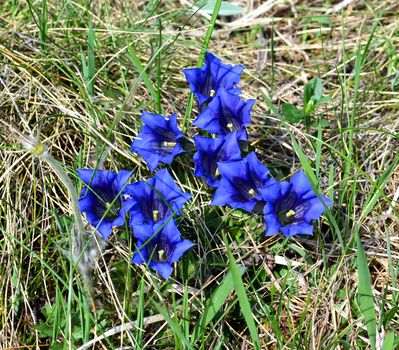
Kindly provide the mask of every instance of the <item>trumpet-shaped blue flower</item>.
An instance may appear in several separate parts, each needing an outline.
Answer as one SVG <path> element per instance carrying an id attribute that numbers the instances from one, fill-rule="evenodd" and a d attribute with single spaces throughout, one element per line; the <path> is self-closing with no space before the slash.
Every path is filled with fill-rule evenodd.
<path id="1" fill-rule="evenodd" d="M 190 193 L 182 193 L 166 169 L 162 169 L 155 174 L 154 178 L 151 178 L 146 181 L 141 181 L 131 184 L 126 187 L 126 192 L 131 198 L 133 204 L 130 210 L 130 224 L 135 231 L 137 226 L 147 227 L 148 231 L 156 223 L 162 223 L 172 215 L 177 216 L 181 214 L 181 210 L 187 201 L 192 197 Z"/>
<path id="2" fill-rule="evenodd" d="M 240 82 L 240 77 L 244 68 L 242 65 L 233 66 L 229 64 L 223 64 L 221 60 L 207 51 L 205 58 L 205 63 L 202 68 L 189 68 L 183 70 L 186 78 L 190 85 L 190 89 L 197 98 L 200 109 L 203 104 L 210 102 L 215 94 L 218 94 L 219 88 L 223 87 L 233 94 L 240 94 L 241 90 L 234 86 Z"/>
<path id="3" fill-rule="evenodd" d="M 120 226 L 124 224 L 125 215 L 133 204 L 131 200 L 123 198 L 124 189 L 132 173 L 131 171 L 121 170 L 117 174 L 111 171 L 101 170 L 94 171 L 93 169 L 78 169 L 78 176 L 85 185 L 81 192 L 81 197 L 78 202 L 81 212 L 85 212 L 87 220 L 90 224 L 97 228 L 102 237 L 106 239 L 111 235 L 113 226 Z"/>
<path id="4" fill-rule="evenodd" d="M 170 164 L 177 155 L 184 152 L 184 150 L 178 141 L 184 136 L 177 126 L 177 119 L 175 114 L 168 116 L 164 116 L 150 113 L 146 111 L 142 111 L 142 120 L 144 124 L 141 133 L 134 140 L 130 148 L 132 152 L 135 152 L 142 156 L 146 161 L 149 168 L 152 172 L 161 163 Z"/>
<path id="5" fill-rule="evenodd" d="M 270 177 L 268 168 L 261 163 L 257 158 L 254 152 L 250 152 L 243 160 L 239 161 L 219 162 L 217 166 L 222 177 L 220 184 L 214 195 L 211 205 L 229 205 L 235 209 L 243 209 L 249 212 L 253 210 L 257 202 L 263 200 L 259 190 L 270 185 L 276 181 Z"/>
<path id="6" fill-rule="evenodd" d="M 132 262 L 137 264 L 148 263 L 149 267 L 155 270 L 165 279 L 169 278 L 173 271 L 172 264 L 178 261 L 186 251 L 194 245 L 190 240 L 183 239 L 173 219 L 165 223 L 157 223 L 152 226 L 150 230 L 143 226 L 136 226 L 134 229 L 134 236 L 138 239 L 136 252 L 133 254 Z"/>
<path id="7" fill-rule="evenodd" d="M 220 174 L 217 167 L 218 162 L 229 161 L 236 161 L 241 160 L 241 153 L 237 138 L 236 132 L 232 132 L 223 137 L 215 138 L 211 138 L 200 136 L 195 136 L 194 141 L 198 151 L 195 153 L 193 158 L 195 165 L 195 169 L 194 176 L 205 177 L 207 184 L 212 187 L 218 187 L 220 182 Z"/>
<path id="8" fill-rule="evenodd" d="M 245 101 L 238 96 L 233 94 L 222 88 L 220 88 L 218 94 L 203 112 L 194 120 L 193 125 L 194 125 L 201 129 L 217 135 L 225 135 L 233 131 L 237 131 L 237 138 L 240 140 L 247 140 L 247 136 L 245 127 L 250 124 L 250 112 L 256 100 L 251 100 Z"/>
<path id="9" fill-rule="evenodd" d="M 292 236 L 298 234 L 313 235 L 313 226 L 310 221 L 318 219 L 322 215 L 326 208 L 333 203 L 326 197 L 320 194 L 320 198 L 316 195 L 303 171 L 299 171 L 291 177 L 290 182 L 277 182 L 268 187 L 260 190 L 261 196 L 266 202 L 264 207 L 264 211 L 266 226 L 266 236 L 271 236 L 276 234 L 280 231 L 286 236 Z"/>

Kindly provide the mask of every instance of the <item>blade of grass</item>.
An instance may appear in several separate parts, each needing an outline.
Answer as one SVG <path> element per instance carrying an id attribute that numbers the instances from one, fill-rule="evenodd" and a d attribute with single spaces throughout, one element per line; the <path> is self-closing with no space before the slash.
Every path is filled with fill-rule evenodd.
<path id="1" fill-rule="evenodd" d="M 233 279 L 234 288 L 236 291 L 242 313 L 244 317 L 252 339 L 255 349 L 259 350 L 261 349 L 260 342 L 256 325 L 253 316 L 250 303 L 247 296 L 246 289 L 241 278 L 240 269 L 235 260 L 232 253 L 229 248 L 227 243 L 226 245 L 229 261 L 229 265 Z"/>
<path id="2" fill-rule="evenodd" d="M 213 319 L 219 311 L 234 288 L 234 277 L 232 272 L 230 271 L 224 278 L 219 286 L 208 301 L 205 309 L 200 319 L 197 323 L 194 330 L 193 334 L 193 338 L 196 342 L 201 336 L 201 332 L 204 333 L 208 325 Z M 238 266 L 238 271 L 240 276 L 242 276 L 246 269 L 246 268 L 242 266 Z"/>
<path id="3" fill-rule="evenodd" d="M 170 317 L 170 312 L 160 305 L 158 303 L 154 302 L 153 304 L 158 311 L 164 318 L 166 322 L 167 322 L 174 333 L 177 339 L 179 339 L 184 345 L 187 349 L 194 350 L 194 349 L 191 345 L 187 339 L 183 334 L 181 329 L 177 323 Z"/>
<path id="4" fill-rule="evenodd" d="M 48 29 L 48 25 L 47 6 L 47 0 L 42 0 L 42 12 L 41 21 L 40 34 L 41 48 L 42 52 L 46 50 L 46 45 Z"/>
<path id="5" fill-rule="evenodd" d="M 359 306 L 364 318 L 367 331 L 371 347 L 372 350 L 376 350 L 376 335 L 377 330 L 376 315 L 374 305 L 374 298 L 372 290 L 372 285 L 371 278 L 364 249 L 360 239 L 360 236 L 357 232 L 356 236 L 357 242 L 357 257 L 358 279 L 358 298 Z"/>
<path id="6" fill-rule="evenodd" d="M 139 347 L 142 347 L 143 342 L 144 324 L 143 326 L 144 314 L 144 301 L 145 297 L 144 286 L 145 286 L 144 281 L 144 275 L 143 275 L 140 280 L 139 285 L 139 289 L 140 291 L 138 300 L 137 313 L 136 325 L 135 332 L 136 345 Z"/>
<path id="7" fill-rule="evenodd" d="M 394 350 L 394 331 L 391 331 L 387 333 L 384 340 L 381 350 Z"/>
<path id="8" fill-rule="evenodd" d="M 146 70 L 150 66 L 143 67 L 134 49 L 129 45 L 128 47 L 128 51 L 130 54 L 130 56 L 134 65 L 136 69 L 143 81 L 155 102 L 158 107 L 158 112 L 162 114 L 162 109 L 160 101 L 160 97 L 156 91 L 155 90 L 153 84 L 150 79 L 146 71 Z M 160 49 L 157 53 L 157 57 L 159 57 L 161 52 L 162 45 L 160 45 Z"/>
<path id="9" fill-rule="evenodd" d="M 93 96 L 94 94 L 94 87 L 95 65 L 95 37 L 93 29 L 92 21 L 90 20 L 88 35 L 88 56 L 87 71 L 88 75 L 86 76 L 87 88 L 90 95 Z"/>

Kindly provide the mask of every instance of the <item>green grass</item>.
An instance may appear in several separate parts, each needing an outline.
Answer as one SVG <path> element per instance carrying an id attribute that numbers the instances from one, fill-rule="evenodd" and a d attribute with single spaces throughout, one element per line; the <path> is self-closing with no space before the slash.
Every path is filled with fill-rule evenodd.
<path id="1" fill-rule="evenodd" d="M 353 2 L 341 11 L 331 12 L 335 5 L 327 1 L 305 1 L 273 9 L 244 24 L 230 25 L 234 18 L 192 13 L 185 1 L 48 1 L 8 1 L 0 9 L 0 122 L 0 239 L 0 347 L 6 349 L 24 348 L 76 349 L 80 348 L 133 349 L 396 349 L 399 344 L 398 284 L 398 212 L 394 199 L 399 186 L 397 149 L 398 143 L 398 5 L 391 1 Z M 228 63 L 245 65 L 241 86 L 244 98 L 256 98 L 249 134 L 249 145 L 279 181 L 303 168 L 315 189 L 335 202 L 316 224 L 314 237 L 265 237 L 263 216 L 209 205 L 212 192 L 201 180 L 193 176 L 192 154 L 182 155 L 168 168 L 182 189 L 194 194 L 178 223 L 183 236 L 197 243 L 176 265 L 174 275 L 166 282 L 149 267 L 130 263 L 135 244 L 128 227 L 118 228 L 105 247 L 88 225 L 88 246 L 100 251 L 92 270 L 93 295 L 72 254 L 74 215 L 70 192 L 57 171 L 42 159 L 22 150 L 19 134 L 39 136 L 79 190 L 81 185 L 76 173 L 78 168 L 132 169 L 132 183 L 151 176 L 143 160 L 128 150 L 133 138 L 139 133 L 141 110 L 168 115 L 175 113 L 189 141 L 198 131 L 189 124 L 199 114 L 181 69 L 202 65 L 207 48 Z M 290 123 L 282 114 L 282 103 L 290 103 L 302 109 L 306 83 L 317 76 L 323 82 L 323 95 L 331 98 L 312 112 L 310 123 Z"/>

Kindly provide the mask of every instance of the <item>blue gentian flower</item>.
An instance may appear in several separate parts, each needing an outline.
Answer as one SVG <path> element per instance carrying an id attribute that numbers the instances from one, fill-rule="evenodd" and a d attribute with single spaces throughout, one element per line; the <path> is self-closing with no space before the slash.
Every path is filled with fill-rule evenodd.
<path id="1" fill-rule="evenodd" d="M 130 149 L 143 157 L 146 161 L 149 168 L 152 172 L 160 163 L 170 164 L 176 156 L 184 151 L 179 142 L 183 135 L 177 125 L 177 118 L 175 114 L 168 116 L 164 116 L 150 113 L 146 111 L 142 111 L 142 120 L 144 124 L 141 132 L 133 142 Z"/>
<path id="2" fill-rule="evenodd" d="M 138 226 L 152 226 L 146 229 L 150 229 L 156 223 L 162 223 L 172 215 L 177 216 L 181 214 L 181 210 L 185 204 L 192 196 L 188 193 L 183 193 L 176 184 L 167 169 L 162 169 L 155 174 L 154 178 L 151 178 L 146 181 L 141 181 L 131 184 L 126 187 L 126 192 L 131 198 L 133 204 L 130 210 L 130 224 L 134 230 Z"/>
<path id="3" fill-rule="evenodd" d="M 135 254 L 133 255 L 132 262 L 137 264 L 148 263 L 149 267 L 157 271 L 165 280 L 169 278 L 173 271 L 172 264 L 178 261 L 185 252 L 195 244 L 190 241 L 191 240 L 183 239 L 173 219 L 165 223 L 157 223 L 149 230 L 143 226 L 136 226 L 134 230 L 134 235 L 138 240 L 136 247 L 137 247 Z"/>
<path id="4" fill-rule="evenodd" d="M 221 60 L 207 51 L 205 58 L 205 65 L 201 68 L 189 68 L 183 70 L 187 80 L 190 85 L 190 89 L 198 99 L 199 109 L 204 104 L 210 102 L 215 94 L 218 94 L 219 88 L 223 87 L 233 94 L 240 94 L 241 90 L 234 86 L 240 82 L 240 77 L 244 68 L 242 65 L 233 66 L 229 64 L 223 64 Z"/>
<path id="5" fill-rule="evenodd" d="M 250 124 L 250 113 L 255 101 L 253 99 L 245 101 L 240 97 L 231 93 L 221 87 L 218 94 L 203 112 L 194 120 L 193 125 L 194 125 L 201 129 L 217 135 L 225 135 L 233 131 L 237 131 L 237 139 L 247 141 L 247 136 L 245 127 Z"/>
<path id="6" fill-rule="evenodd" d="M 111 171 L 104 170 L 82 169 L 78 169 L 78 176 L 85 185 L 81 192 L 81 197 L 78 202 L 80 211 L 86 213 L 86 217 L 88 222 L 95 227 L 104 239 L 108 238 L 112 232 L 112 226 L 120 226 L 124 224 L 125 215 L 133 204 L 131 200 L 124 198 L 125 188 L 128 181 L 132 174 L 132 171 L 121 170 L 117 174 Z"/>
<path id="7" fill-rule="evenodd" d="M 241 153 L 237 138 L 236 132 L 232 132 L 223 137 L 215 138 L 211 138 L 200 136 L 195 136 L 194 141 L 198 151 L 194 154 L 193 158 L 195 165 L 194 176 L 205 177 L 207 184 L 212 187 L 218 187 L 220 182 L 220 174 L 217 167 L 217 162 L 230 161 L 236 161 L 241 160 Z"/>
<path id="8" fill-rule="evenodd" d="M 257 158 L 254 152 L 250 152 L 243 160 L 239 161 L 219 162 L 217 166 L 222 177 L 220 184 L 214 195 L 211 205 L 229 205 L 234 209 L 243 209 L 249 212 L 253 210 L 258 201 L 263 201 L 259 190 L 270 185 L 276 181 L 270 177 L 268 168 L 261 163 Z"/>
<path id="9" fill-rule="evenodd" d="M 322 215 L 326 208 L 333 203 L 326 197 L 320 194 L 320 198 L 316 195 L 303 171 L 299 171 L 291 177 L 290 182 L 277 182 L 268 187 L 260 190 L 261 196 L 266 202 L 264 207 L 264 211 L 266 226 L 266 236 L 271 236 L 276 234 L 281 230 L 284 236 L 292 236 L 298 234 L 313 235 L 313 226 L 310 220 L 316 220 Z"/>

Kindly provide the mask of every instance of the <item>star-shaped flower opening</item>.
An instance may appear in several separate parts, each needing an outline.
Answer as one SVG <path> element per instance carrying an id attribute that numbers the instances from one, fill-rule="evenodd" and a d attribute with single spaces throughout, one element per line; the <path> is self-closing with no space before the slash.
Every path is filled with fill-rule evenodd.
<path id="1" fill-rule="evenodd" d="M 141 133 L 134 139 L 130 149 L 134 152 L 142 156 L 146 160 L 147 164 L 151 171 L 154 171 L 160 163 L 170 164 L 177 155 L 184 152 L 184 150 L 179 141 L 184 137 L 177 125 L 177 118 L 175 114 L 168 116 L 164 116 L 143 111 L 142 116 L 143 125 Z"/>
<path id="2" fill-rule="evenodd" d="M 193 158 L 195 165 L 195 170 L 194 175 L 205 178 L 207 184 L 212 187 L 218 187 L 219 185 L 221 176 L 217 167 L 218 162 L 231 161 L 236 161 L 241 160 L 241 153 L 237 138 L 236 132 L 233 132 L 218 138 L 211 138 L 200 136 L 195 136 L 194 141 L 198 151 L 195 153 Z"/>
<path id="3" fill-rule="evenodd" d="M 179 216 L 183 207 L 188 200 L 192 197 L 191 194 L 182 192 L 166 169 L 162 169 L 155 174 L 154 178 L 151 178 L 146 181 L 141 181 L 131 184 L 126 187 L 126 192 L 131 198 L 133 204 L 130 210 L 130 224 L 134 230 L 138 226 L 148 226 L 149 231 L 155 223 L 162 223 L 172 215 Z"/>
<path id="4" fill-rule="evenodd" d="M 218 58 L 207 51 L 205 58 L 205 63 L 202 68 L 189 68 L 183 70 L 187 80 L 190 85 L 190 89 L 194 94 L 197 97 L 200 110 L 208 103 L 212 100 L 214 95 L 217 95 L 220 88 L 225 88 L 231 93 L 237 95 L 241 93 L 241 90 L 235 86 L 240 81 L 240 77 L 244 68 L 242 65 L 237 65 L 233 66 L 229 64 L 225 64 Z"/>
<path id="5" fill-rule="evenodd" d="M 165 280 L 169 278 L 173 271 L 172 264 L 178 261 L 186 251 L 194 245 L 190 240 L 182 239 L 174 220 L 170 220 L 166 223 L 157 223 L 149 230 L 143 226 L 136 226 L 134 230 L 134 235 L 138 240 L 136 245 L 136 249 L 131 262 L 138 264 L 147 263 L 153 269 L 159 273 Z"/>
<path id="6" fill-rule="evenodd" d="M 78 169 L 78 176 L 85 185 L 81 192 L 81 197 L 79 200 L 79 207 L 81 211 L 86 213 L 86 217 L 88 222 L 95 227 L 104 239 L 108 238 L 112 232 L 112 227 L 124 225 L 125 215 L 133 204 L 131 200 L 127 199 L 125 200 L 123 196 L 127 182 L 132 175 L 132 171 L 121 170 L 117 174 L 111 171 L 104 170 L 82 169 Z"/>
<path id="7" fill-rule="evenodd" d="M 306 176 L 303 171 L 299 171 L 291 177 L 290 182 L 277 182 L 266 188 L 260 190 L 261 196 L 266 202 L 264 207 L 264 211 L 266 226 L 266 236 L 271 236 L 276 234 L 280 231 L 286 236 L 292 236 L 298 234 L 313 235 L 313 226 L 310 221 L 318 219 L 322 215 L 326 208 L 332 204 L 331 200 L 322 195 L 317 196 L 313 190 Z"/>
<path id="8" fill-rule="evenodd" d="M 222 162 L 218 163 L 218 168 L 222 178 L 219 186 L 214 195 L 211 205 L 229 205 L 235 209 L 243 209 L 249 212 L 253 210 L 257 202 L 262 201 L 260 193 L 260 189 L 270 185 L 276 181 L 270 177 L 268 168 L 261 163 L 257 158 L 253 151 L 240 161 L 236 161 Z"/>
<path id="9" fill-rule="evenodd" d="M 247 141 L 247 135 L 245 127 L 250 124 L 250 116 L 251 110 L 255 102 L 255 100 L 244 101 L 241 97 L 235 95 L 222 88 L 219 89 L 219 93 L 202 113 L 194 120 L 193 124 L 199 128 L 213 134 L 220 135 L 225 135 L 233 131 L 237 131 L 237 139 Z"/>

